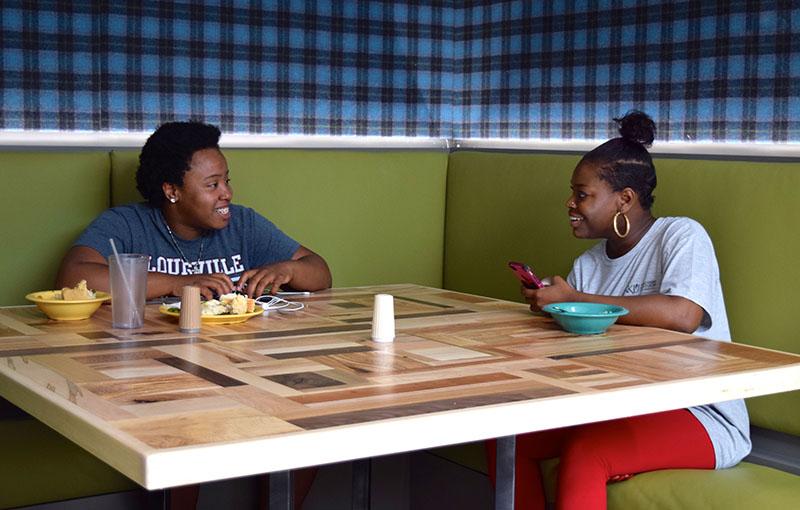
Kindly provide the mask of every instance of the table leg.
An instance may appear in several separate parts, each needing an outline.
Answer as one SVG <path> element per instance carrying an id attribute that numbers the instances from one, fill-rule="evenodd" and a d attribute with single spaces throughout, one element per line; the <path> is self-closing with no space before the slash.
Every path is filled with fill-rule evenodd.
<path id="1" fill-rule="evenodd" d="M 287 471 L 275 472 L 269 474 L 269 510 L 293 510 L 294 506 L 293 497 L 292 472 L 288 470 Z"/>
<path id="2" fill-rule="evenodd" d="M 497 438 L 496 477 L 495 496 L 495 510 L 514 510 L 515 470 L 515 462 L 516 436 L 508 436 L 506 437 Z"/>
<path id="3" fill-rule="evenodd" d="M 352 510 L 369 510 L 370 506 L 371 492 L 371 458 L 352 461 L 352 487 L 351 506 Z"/>
<path id="4" fill-rule="evenodd" d="M 170 497 L 170 489 L 163 489 L 161 490 L 147 491 L 147 506 L 148 510 L 170 510 L 171 506 Z"/>

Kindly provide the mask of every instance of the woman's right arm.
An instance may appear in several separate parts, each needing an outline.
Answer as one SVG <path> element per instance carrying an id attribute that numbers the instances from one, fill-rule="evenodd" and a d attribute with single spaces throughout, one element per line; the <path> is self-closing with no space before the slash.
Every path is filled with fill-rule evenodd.
<path id="1" fill-rule="evenodd" d="M 93 249 L 85 246 L 73 246 L 68 252 L 62 261 L 56 280 L 56 288 L 73 287 L 81 280 L 86 280 L 89 288 L 106 292 L 110 291 L 108 262 L 100 253 Z M 233 291 L 234 286 L 229 277 L 223 274 L 207 274 L 178 276 L 154 272 L 149 272 L 147 279 L 147 299 L 151 299 L 169 295 L 180 296 L 182 287 L 186 285 L 200 286 L 201 294 L 205 299 L 211 299 L 214 294 L 222 295 Z"/>
<path id="2" fill-rule="evenodd" d="M 73 246 L 62 260 L 56 279 L 56 288 L 73 287 L 81 280 L 87 280 L 87 286 L 91 289 L 108 292 L 110 287 L 109 282 L 108 264 L 106 260 L 100 253 L 93 249 L 85 246 Z"/>

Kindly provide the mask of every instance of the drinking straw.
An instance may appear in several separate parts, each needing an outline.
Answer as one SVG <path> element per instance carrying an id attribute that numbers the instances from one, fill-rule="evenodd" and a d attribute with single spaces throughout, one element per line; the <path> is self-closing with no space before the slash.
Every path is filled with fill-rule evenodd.
<path id="1" fill-rule="evenodd" d="M 139 321 L 138 310 L 135 304 L 134 296 L 131 287 L 129 283 L 125 272 L 122 267 L 120 263 L 120 257 L 113 238 L 109 238 L 110 243 L 121 275 L 122 277 L 123 283 L 129 296 L 130 302 L 133 309 L 133 322 L 138 323 Z M 113 301 L 112 304 L 113 307 Z"/>

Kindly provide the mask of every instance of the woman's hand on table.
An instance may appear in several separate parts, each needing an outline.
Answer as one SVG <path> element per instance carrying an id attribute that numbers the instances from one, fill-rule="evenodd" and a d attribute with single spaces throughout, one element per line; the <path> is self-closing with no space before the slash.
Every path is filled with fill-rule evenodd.
<path id="1" fill-rule="evenodd" d="M 270 294 L 276 294 L 280 289 L 281 285 L 288 284 L 294 280 L 296 271 L 298 268 L 298 262 L 290 260 L 264 266 L 246 271 L 242 275 L 236 287 L 236 291 L 245 292 L 250 297 L 257 297 L 263 295 L 269 287 Z"/>
<path id="2" fill-rule="evenodd" d="M 175 296 L 181 296 L 183 287 L 188 285 L 199 287 L 201 296 L 205 300 L 209 300 L 215 297 L 232 292 L 234 289 L 234 284 L 228 276 L 222 273 L 216 273 L 212 274 L 202 274 L 178 276 L 173 276 L 172 281 L 171 294 Z"/>
<path id="3" fill-rule="evenodd" d="M 269 287 L 269 292 L 274 294 L 280 291 L 282 285 L 286 285 L 295 290 L 310 291 L 322 290 L 330 287 L 332 282 L 331 273 L 324 259 L 304 246 L 300 246 L 295 252 L 290 260 L 267 265 L 245 271 L 239 280 L 236 290 L 247 293 L 248 297 L 257 297 L 263 295 Z"/>
<path id="4" fill-rule="evenodd" d="M 331 287 L 331 275 L 325 259 L 301 245 L 293 255 L 291 260 L 276 263 L 245 271 L 239 281 L 236 290 L 247 293 L 248 297 L 256 297 L 264 294 L 268 287 L 270 293 L 274 294 L 280 291 L 281 285 L 287 285 L 295 290 L 316 291 Z"/>
<path id="5" fill-rule="evenodd" d="M 574 301 L 577 291 L 560 276 L 554 276 L 549 279 L 549 283 L 543 280 L 546 286 L 540 289 L 532 289 L 521 286 L 521 292 L 525 299 L 530 305 L 530 309 L 535 312 L 539 312 L 543 306 L 552 303 Z"/>

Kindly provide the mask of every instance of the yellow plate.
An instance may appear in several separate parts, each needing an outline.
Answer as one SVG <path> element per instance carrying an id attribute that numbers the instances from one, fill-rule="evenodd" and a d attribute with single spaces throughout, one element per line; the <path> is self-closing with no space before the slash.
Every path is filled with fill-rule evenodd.
<path id="1" fill-rule="evenodd" d="M 50 290 L 35 292 L 26 295 L 26 299 L 35 303 L 39 309 L 47 315 L 50 319 L 64 321 L 88 319 L 100 306 L 103 302 L 109 300 L 111 296 L 107 292 L 96 291 L 96 298 L 81 300 L 70 300 L 66 301 L 61 298 L 61 290 Z"/>
<path id="2" fill-rule="evenodd" d="M 241 314 L 209 315 L 205 315 L 201 316 L 202 323 L 220 325 L 242 323 L 252 318 L 263 314 L 264 310 L 263 309 L 259 309 L 253 312 Z M 162 304 L 159 308 L 160 313 L 173 317 L 179 317 L 180 315 L 179 311 L 170 311 L 169 309 L 173 305 Z"/>

